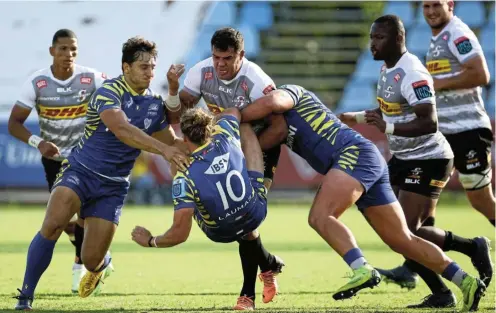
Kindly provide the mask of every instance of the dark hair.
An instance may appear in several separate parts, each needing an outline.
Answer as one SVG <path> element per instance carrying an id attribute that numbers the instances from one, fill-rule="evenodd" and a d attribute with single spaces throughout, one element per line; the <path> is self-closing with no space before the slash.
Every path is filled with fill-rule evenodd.
<path id="1" fill-rule="evenodd" d="M 385 15 L 378 18 L 374 21 L 374 23 L 379 24 L 383 24 L 387 26 L 392 34 L 396 36 L 401 34 L 404 38 L 405 36 L 405 29 L 403 23 L 399 17 L 395 15 Z"/>
<path id="2" fill-rule="evenodd" d="M 233 28 L 228 27 L 222 28 L 217 30 L 213 35 L 211 41 L 211 46 L 220 51 L 224 52 L 231 48 L 237 53 L 244 49 L 244 42 L 243 35 L 237 30 Z"/>
<path id="3" fill-rule="evenodd" d="M 156 58 L 158 54 L 157 48 L 155 43 L 147 40 L 140 36 L 136 36 L 129 39 L 123 44 L 122 51 L 122 63 L 126 63 L 131 64 L 137 60 L 142 53 L 150 53 L 152 57 Z"/>
<path id="4" fill-rule="evenodd" d="M 185 136 L 192 142 L 198 145 L 202 145 L 206 143 L 209 138 L 210 138 L 213 131 L 213 125 L 212 123 L 213 117 L 211 114 L 200 108 L 193 108 L 189 109 L 183 113 L 180 119 L 180 127 L 183 134 Z"/>
<path id="5" fill-rule="evenodd" d="M 55 45 L 59 38 L 72 38 L 77 39 L 77 38 L 76 34 L 72 31 L 68 29 L 60 29 L 53 35 L 52 44 L 52 46 Z"/>

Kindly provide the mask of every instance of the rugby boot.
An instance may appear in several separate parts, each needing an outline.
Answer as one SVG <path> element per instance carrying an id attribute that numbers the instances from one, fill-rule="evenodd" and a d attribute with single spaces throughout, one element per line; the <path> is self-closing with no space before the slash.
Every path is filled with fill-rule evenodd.
<path id="1" fill-rule="evenodd" d="M 376 268 L 383 278 L 386 283 L 394 283 L 398 285 L 402 288 L 406 288 L 410 290 L 414 289 L 417 285 L 419 281 L 419 277 L 417 273 L 410 271 L 407 266 L 401 265 L 397 267 L 390 270 L 380 269 L 381 268 Z"/>
<path id="2" fill-rule="evenodd" d="M 358 291 L 365 288 L 373 288 L 380 283 L 381 280 L 379 272 L 370 265 L 366 264 L 353 271 L 349 282 L 340 288 L 332 295 L 335 300 L 341 300 L 350 298 L 357 294 Z"/>
<path id="3" fill-rule="evenodd" d="M 471 259 L 472 263 L 478 272 L 480 278 L 484 283 L 487 289 L 491 281 L 493 274 L 493 264 L 491 260 L 491 254 L 490 252 L 491 248 L 489 239 L 485 237 L 477 237 L 472 240 L 477 246 L 477 251 Z"/>
<path id="4" fill-rule="evenodd" d="M 429 295 L 425 297 L 421 303 L 412 305 L 408 305 L 407 308 L 417 309 L 430 308 L 449 308 L 456 307 L 457 301 L 455 295 L 450 291 L 446 293 L 438 293 Z"/>
<path id="5" fill-rule="evenodd" d="M 18 301 L 15 307 L 15 310 L 19 310 L 30 311 L 32 310 L 32 307 L 33 297 L 28 296 L 23 293 L 22 290 L 18 289 L 17 290 L 19 291 L 19 295 L 12 298 L 14 298 L 18 300 Z"/>
<path id="6" fill-rule="evenodd" d="M 237 304 L 232 308 L 235 310 L 248 310 L 253 311 L 255 308 L 254 300 L 252 298 L 245 296 L 239 296 L 237 300 Z"/>
<path id="7" fill-rule="evenodd" d="M 260 280 L 263 282 L 264 286 L 262 297 L 262 301 L 265 303 L 271 302 L 278 293 L 279 289 L 277 281 L 276 276 L 282 272 L 282 267 L 285 265 L 282 259 L 277 256 L 274 256 L 275 260 L 275 263 L 272 270 L 260 273 L 259 276 Z"/>
<path id="8" fill-rule="evenodd" d="M 482 281 L 478 278 L 473 277 L 467 274 L 462 281 L 460 288 L 463 294 L 463 305 L 462 312 L 477 311 L 479 303 L 481 299 L 485 294 L 484 294 L 486 287 Z"/>

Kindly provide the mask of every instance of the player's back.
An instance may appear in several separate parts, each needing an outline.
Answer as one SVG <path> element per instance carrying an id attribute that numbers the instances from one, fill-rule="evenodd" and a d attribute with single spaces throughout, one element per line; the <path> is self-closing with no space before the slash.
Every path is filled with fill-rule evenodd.
<path id="1" fill-rule="evenodd" d="M 352 145 L 358 145 L 370 142 L 358 133 L 341 122 L 330 109 L 325 106 L 316 95 L 302 87 L 295 85 L 285 85 L 278 88 L 287 92 L 292 97 L 295 104 L 291 110 L 285 112 L 284 116 L 288 126 L 288 135 L 286 144 L 289 148 L 302 157 L 318 172 L 322 174 L 326 173 L 334 161 L 341 153 L 343 149 Z"/>
<path id="2" fill-rule="evenodd" d="M 195 217 L 200 226 L 205 226 L 211 228 L 225 228 L 237 222 L 244 223 L 243 218 L 254 209 L 256 194 L 252 186 L 239 140 L 239 130 L 232 126 L 237 121 L 223 117 L 216 125 L 211 142 L 199 148 L 191 154 L 192 163 L 185 173 L 177 173 L 174 183 L 173 191 L 176 201 L 182 191 L 187 189 L 193 195 L 196 208 Z M 187 184 L 189 188 L 184 188 L 183 184 Z"/>
<path id="3" fill-rule="evenodd" d="M 107 109 L 118 109 L 123 111 L 127 117 L 129 123 L 139 128 L 149 135 L 166 127 L 164 106 L 162 98 L 148 89 L 142 94 L 136 94 L 126 82 L 123 76 L 119 77 L 105 81 L 101 88 L 96 91 L 90 100 L 84 134 L 80 141 L 73 151 L 70 157 L 96 173 L 115 180 L 127 180 L 135 161 L 141 150 L 129 146 L 118 139 L 105 125 L 100 118 L 100 114 Z"/>

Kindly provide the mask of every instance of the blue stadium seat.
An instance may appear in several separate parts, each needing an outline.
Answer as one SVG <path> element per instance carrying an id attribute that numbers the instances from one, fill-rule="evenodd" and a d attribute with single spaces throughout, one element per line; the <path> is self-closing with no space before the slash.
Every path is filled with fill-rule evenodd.
<path id="1" fill-rule="evenodd" d="M 490 26 L 491 24 L 494 30 L 495 20 L 495 4 L 493 3 L 490 8 L 490 10 L 488 18 L 488 23 Z"/>
<path id="2" fill-rule="evenodd" d="M 336 113 L 349 112 L 370 109 L 377 107 L 376 97 L 376 93 L 375 84 L 363 82 L 359 80 L 351 80 L 348 84 L 340 101 L 337 108 Z"/>
<path id="3" fill-rule="evenodd" d="M 495 52 L 495 35 L 494 24 L 492 25 L 488 25 L 482 29 L 482 30 L 479 37 L 480 43 L 483 49 L 486 54 L 490 54 Z"/>
<path id="4" fill-rule="evenodd" d="M 455 4 L 455 15 L 456 15 L 471 28 L 479 28 L 484 23 L 485 15 L 485 11 L 482 2 L 476 1 L 456 1 Z"/>
<path id="5" fill-rule="evenodd" d="M 423 61 L 427 52 L 429 48 L 430 42 L 431 36 L 432 38 L 432 33 L 429 27 L 425 23 L 416 26 L 407 32 L 406 37 L 407 45 L 407 49 L 412 53 L 416 55 Z"/>
<path id="6" fill-rule="evenodd" d="M 249 59 L 256 57 L 259 54 L 261 49 L 260 44 L 260 39 L 259 32 L 255 29 L 254 28 L 247 25 L 242 25 L 238 27 L 238 30 L 243 34 L 244 40 L 245 55 Z"/>
<path id="7" fill-rule="evenodd" d="M 359 59 L 353 76 L 354 78 L 366 81 L 372 82 L 376 82 L 379 76 L 381 67 L 383 63 L 382 61 L 377 61 L 373 60 L 371 53 L 366 50 Z"/>
<path id="8" fill-rule="evenodd" d="M 253 27 L 258 30 L 265 30 L 270 28 L 273 24 L 273 15 L 272 6 L 267 2 L 245 2 L 241 9 L 240 16 L 240 25 L 249 25 Z"/>
<path id="9" fill-rule="evenodd" d="M 409 28 L 414 23 L 415 19 L 415 12 L 410 2 L 394 1 L 389 1 L 386 6 L 384 10 L 384 14 L 391 14 L 396 15 L 402 19 L 405 28 Z"/>
<path id="10" fill-rule="evenodd" d="M 488 94 L 486 98 L 485 107 L 486 111 L 491 119 L 494 119 L 495 117 L 495 112 L 496 108 L 495 103 L 496 91 L 495 93 L 496 87 L 495 89 L 495 84 L 493 83 L 489 90 Z"/>
<path id="11" fill-rule="evenodd" d="M 214 26 L 220 28 L 220 27 L 231 26 L 233 25 L 235 20 L 236 10 L 234 2 L 228 1 L 222 1 L 218 2 L 212 2 L 205 16 L 204 21 L 204 26 Z"/>

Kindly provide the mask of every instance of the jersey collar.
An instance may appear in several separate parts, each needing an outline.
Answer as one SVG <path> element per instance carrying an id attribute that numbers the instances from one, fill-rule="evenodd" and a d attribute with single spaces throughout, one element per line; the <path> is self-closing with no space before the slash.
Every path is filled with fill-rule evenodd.
<path id="1" fill-rule="evenodd" d="M 208 142 L 200 146 L 191 153 L 193 155 L 198 153 L 205 149 L 205 148 L 209 146 L 212 141 L 210 139 Z"/>

